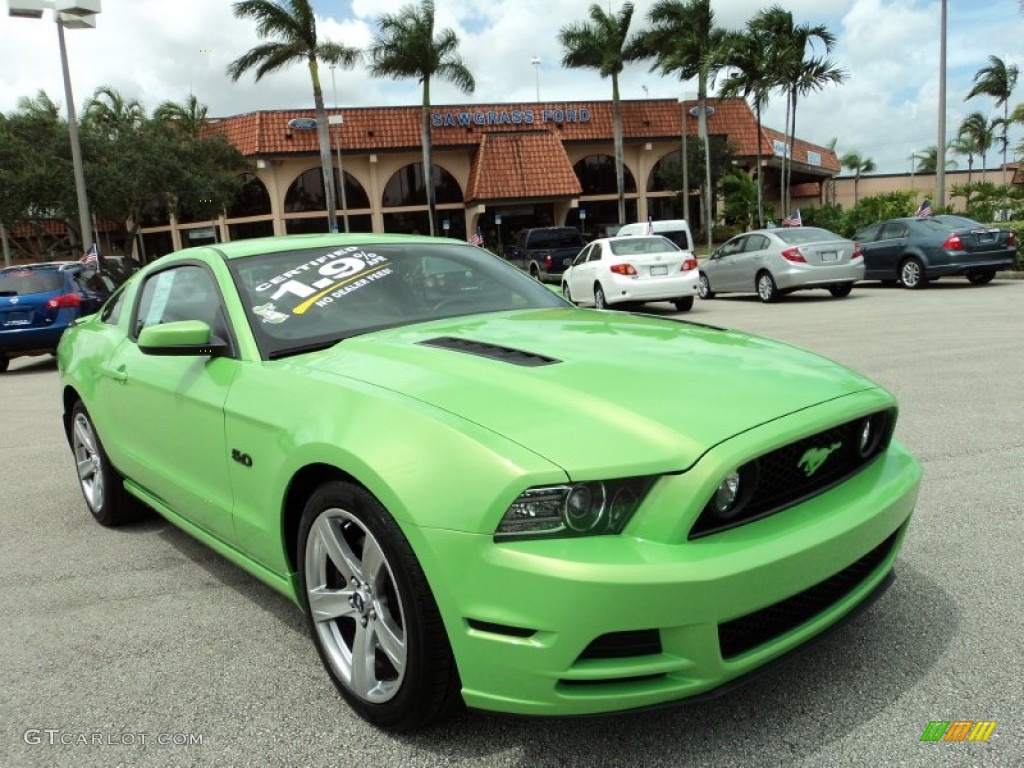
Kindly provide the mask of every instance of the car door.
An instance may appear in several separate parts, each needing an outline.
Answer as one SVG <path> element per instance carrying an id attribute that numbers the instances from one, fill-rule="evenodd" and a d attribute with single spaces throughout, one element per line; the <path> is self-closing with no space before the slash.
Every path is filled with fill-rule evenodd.
<path id="1" fill-rule="evenodd" d="M 740 286 L 738 257 L 742 252 L 747 236 L 741 235 L 727 241 L 716 253 L 713 269 L 709 274 L 709 279 L 713 291 L 720 292 L 743 290 L 750 290 L 750 286 Z"/>
<path id="2" fill-rule="evenodd" d="M 584 266 L 591 251 L 595 246 L 592 244 L 585 247 L 575 258 L 566 279 L 573 301 L 587 301 L 593 299 L 592 283 L 588 283 L 584 278 L 585 272 Z"/>
<path id="3" fill-rule="evenodd" d="M 909 226 L 905 221 L 891 220 L 883 223 L 879 231 L 878 240 L 870 245 L 869 256 L 865 256 L 866 270 L 870 269 L 871 277 L 878 279 L 896 279 L 898 275 L 899 265 L 905 252 L 909 238 Z"/>
<path id="4" fill-rule="evenodd" d="M 756 290 L 756 274 L 765 263 L 765 259 L 770 243 L 769 238 L 761 234 L 749 234 L 742 243 L 742 250 L 733 257 L 735 278 L 737 285 L 736 290 L 749 291 Z"/>
<path id="5" fill-rule="evenodd" d="M 223 540 L 233 540 L 232 509 L 224 420 L 224 403 L 240 363 L 232 353 L 224 357 L 151 355 L 143 353 L 137 345 L 138 333 L 147 326 L 181 320 L 200 320 L 210 324 L 214 334 L 234 346 L 220 292 L 210 268 L 200 263 L 184 263 L 150 274 L 138 291 L 128 333 L 108 360 L 106 375 L 116 383 L 118 404 L 123 416 L 116 434 L 118 459 L 121 471 L 176 513 Z"/>

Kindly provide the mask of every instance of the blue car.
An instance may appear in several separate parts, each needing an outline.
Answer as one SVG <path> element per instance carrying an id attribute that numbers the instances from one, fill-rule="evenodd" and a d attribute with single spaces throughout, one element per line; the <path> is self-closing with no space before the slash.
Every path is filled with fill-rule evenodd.
<path id="1" fill-rule="evenodd" d="M 0 269 L 0 372 L 6 371 L 11 358 L 30 355 L 53 354 L 65 329 L 78 318 L 98 311 L 115 286 L 113 280 L 95 269 L 76 262 L 51 262 Z"/>

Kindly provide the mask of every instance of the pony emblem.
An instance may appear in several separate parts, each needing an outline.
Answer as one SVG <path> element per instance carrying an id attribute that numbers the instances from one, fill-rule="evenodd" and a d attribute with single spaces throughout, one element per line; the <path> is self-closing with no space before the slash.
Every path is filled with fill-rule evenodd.
<path id="1" fill-rule="evenodd" d="M 824 463 L 833 452 L 840 448 L 841 443 L 837 442 L 828 446 L 811 448 L 804 452 L 798 463 L 798 467 L 809 477 L 815 473 Z"/>

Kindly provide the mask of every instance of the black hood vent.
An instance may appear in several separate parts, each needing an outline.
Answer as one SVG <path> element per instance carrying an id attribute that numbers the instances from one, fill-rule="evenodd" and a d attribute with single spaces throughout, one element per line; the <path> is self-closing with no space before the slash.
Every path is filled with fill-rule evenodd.
<path id="1" fill-rule="evenodd" d="M 527 367 L 535 367 L 559 363 L 560 360 L 542 355 L 494 344 L 446 336 L 435 338 L 420 342 L 420 344 L 488 358 L 515 365 Z"/>

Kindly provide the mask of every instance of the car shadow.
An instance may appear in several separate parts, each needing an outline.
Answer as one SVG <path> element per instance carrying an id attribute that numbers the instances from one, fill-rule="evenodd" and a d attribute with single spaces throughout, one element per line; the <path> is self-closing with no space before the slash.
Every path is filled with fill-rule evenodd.
<path id="1" fill-rule="evenodd" d="M 0 375 L 0 377 L 5 377 L 23 375 L 31 375 L 43 371 L 57 370 L 56 358 L 47 355 L 32 359 L 30 362 L 23 362 L 27 358 L 15 358 L 11 360 L 11 367 L 5 372 Z"/>

